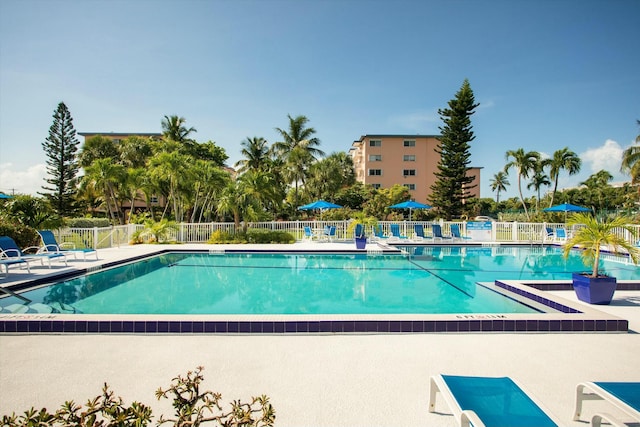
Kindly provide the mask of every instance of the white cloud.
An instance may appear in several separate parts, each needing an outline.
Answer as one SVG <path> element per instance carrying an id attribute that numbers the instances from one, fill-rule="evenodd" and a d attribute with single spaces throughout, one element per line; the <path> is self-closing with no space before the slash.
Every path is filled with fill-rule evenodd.
<path id="1" fill-rule="evenodd" d="M 620 168 L 624 149 L 615 141 L 609 139 L 601 146 L 596 148 L 592 148 L 580 154 L 580 156 L 583 162 L 583 168 L 588 167 L 591 171 L 591 173 L 596 173 L 601 170 L 605 170 L 609 172 L 614 176 L 620 176 Z"/>
<path id="2" fill-rule="evenodd" d="M 36 196 L 38 191 L 42 191 L 42 186 L 45 185 L 45 179 L 47 175 L 45 164 L 38 164 L 30 167 L 26 170 L 13 170 L 14 165 L 11 163 L 0 164 L 0 191 L 10 194 L 16 193 L 19 194 L 28 194 Z"/>

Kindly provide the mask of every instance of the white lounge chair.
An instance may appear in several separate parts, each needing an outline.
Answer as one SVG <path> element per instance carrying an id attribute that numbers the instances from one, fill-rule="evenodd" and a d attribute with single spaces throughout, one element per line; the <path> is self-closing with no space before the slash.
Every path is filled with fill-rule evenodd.
<path id="1" fill-rule="evenodd" d="M 436 396 L 439 391 L 455 417 L 457 425 L 461 427 L 505 427 L 556 427 L 561 425 L 559 421 L 551 416 L 548 411 L 518 384 L 509 377 L 478 377 L 443 375 L 431 376 L 430 385 L 429 412 L 435 412 Z"/>
<path id="2" fill-rule="evenodd" d="M 48 263 L 49 268 L 51 268 L 51 261 L 54 259 L 61 261 L 68 265 L 66 254 L 58 253 L 44 253 L 28 254 L 23 252 L 12 238 L 7 236 L 2 236 L 0 239 L 0 259 L 22 260 L 28 263 L 35 260 L 39 260 L 43 266 L 45 259 Z M 38 247 L 31 248 L 27 248 L 24 250 L 35 249 L 41 249 Z"/>
<path id="3" fill-rule="evenodd" d="M 579 420 L 582 413 L 582 406 L 584 401 L 591 400 L 604 400 L 628 415 L 637 422 L 640 422 L 640 382 L 585 382 L 577 385 L 576 390 L 576 407 L 574 413 L 573 420 Z M 603 420 L 616 427 L 627 427 L 624 423 L 609 413 L 597 413 L 592 418 L 592 427 L 599 427 Z"/>
<path id="4" fill-rule="evenodd" d="M 95 255 L 96 260 L 98 260 L 98 255 L 97 250 L 90 248 L 77 248 L 75 244 L 71 242 L 65 242 L 59 245 L 52 231 L 48 230 L 39 230 L 38 232 L 42 240 L 43 244 L 41 252 L 46 253 L 61 253 L 71 255 L 76 259 L 78 254 L 82 255 L 85 262 L 88 255 Z"/>

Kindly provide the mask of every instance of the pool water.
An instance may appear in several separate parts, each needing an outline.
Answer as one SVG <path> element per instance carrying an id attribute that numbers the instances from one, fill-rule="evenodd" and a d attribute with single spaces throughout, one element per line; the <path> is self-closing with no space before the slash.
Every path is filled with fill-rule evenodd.
<path id="1" fill-rule="evenodd" d="M 28 300 L 30 304 L 41 303 L 63 313 L 108 314 L 436 314 L 459 313 L 532 313 L 538 311 L 475 282 L 492 282 L 496 279 L 568 279 L 572 271 L 585 270 L 578 256 L 565 260 L 560 251 L 553 248 L 507 248 L 435 247 L 404 247 L 405 255 L 266 254 L 262 253 L 214 255 L 203 253 L 168 253 L 22 293 L 22 300 L 12 297 L 0 299 L 0 308 Z M 612 263 L 604 268 L 608 271 L 615 269 L 619 278 L 621 273 L 639 276 L 636 266 Z"/>

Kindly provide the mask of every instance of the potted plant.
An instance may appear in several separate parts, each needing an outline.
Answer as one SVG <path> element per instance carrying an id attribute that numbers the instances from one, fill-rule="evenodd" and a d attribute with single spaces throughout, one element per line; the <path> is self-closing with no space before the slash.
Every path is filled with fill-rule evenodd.
<path id="1" fill-rule="evenodd" d="M 366 235 L 367 229 L 375 226 L 378 222 L 376 218 L 372 216 L 368 216 L 363 212 L 357 212 L 351 220 L 347 228 L 347 233 L 349 234 L 353 233 L 357 249 L 365 249 L 367 240 Z M 358 234 L 355 233 L 358 231 Z"/>
<path id="2" fill-rule="evenodd" d="M 628 224 L 632 223 L 629 218 L 621 216 L 610 219 L 598 219 L 587 213 L 578 213 L 568 220 L 568 225 L 579 225 L 573 235 L 563 245 L 565 259 L 569 254 L 574 245 L 582 250 L 582 255 L 585 265 L 592 266 L 592 271 L 584 273 L 573 273 L 573 286 L 579 300 L 592 304 L 610 304 L 617 285 L 616 278 L 600 273 L 599 268 L 600 255 L 602 250 L 615 254 L 628 254 L 629 258 L 636 264 L 640 255 L 640 249 L 634 246 L 621 236 L 619 231 L 624 230 L 628 232 L 635 238 L 635 230 Z"/>

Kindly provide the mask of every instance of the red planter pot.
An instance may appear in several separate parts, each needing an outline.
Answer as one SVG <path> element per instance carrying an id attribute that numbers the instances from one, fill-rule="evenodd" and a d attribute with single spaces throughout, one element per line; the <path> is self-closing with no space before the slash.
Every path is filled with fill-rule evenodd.
<path id="1" fill-rule="evenodd" d="M 579 300 L 590 304 L 605 305 L 610 304 L 617 285 L 617 281 L 615 277 L 607 277 L 609 276 L 593 278 L 579 273 L 573 273 L 573 287 Z"/>

